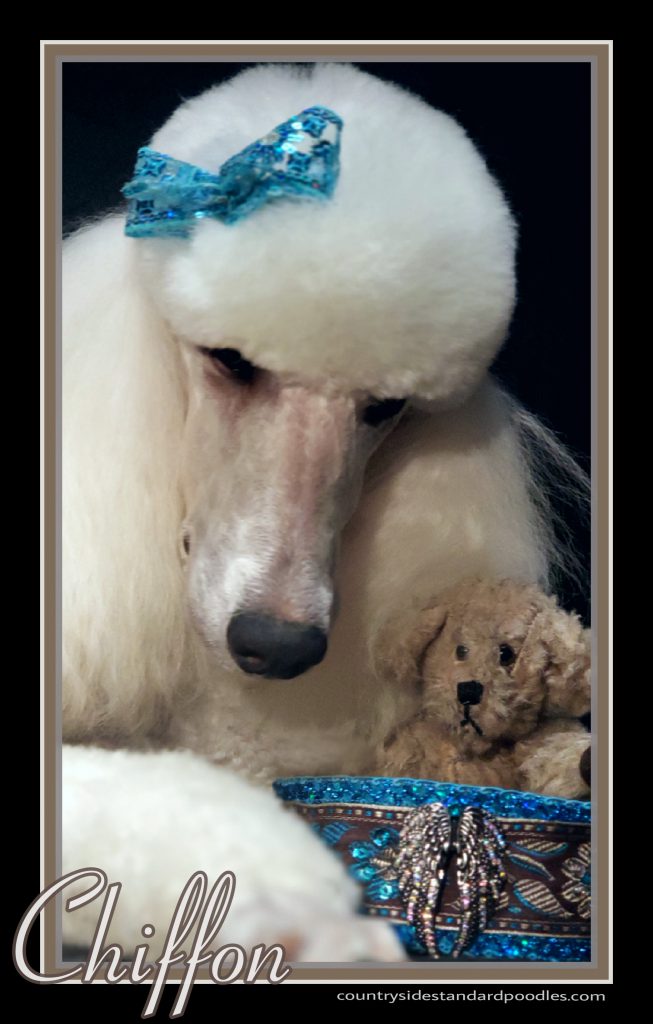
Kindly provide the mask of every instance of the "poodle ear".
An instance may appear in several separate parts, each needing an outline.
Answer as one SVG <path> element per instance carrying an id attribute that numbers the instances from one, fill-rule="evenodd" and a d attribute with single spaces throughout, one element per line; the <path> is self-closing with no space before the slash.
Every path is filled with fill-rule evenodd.
<path id="1" fill-rule="evenodd" d="M 589 712 L 591 701 L 590 671 L 591 665 L 591 631 L 583 627 L 577 615 L 567 613 L 562 609 L 553 607 L 542 612 L 536 622 L 537 630 L 548 656 L 543 674 L 547 685 L 547 695 L 544 710 L 549 717 L 579 717 Z"/>
<path id="2" fill-rule="evenodd" d="M 440 605 L 412 613 L 410 620 L 405 618 L 399 623 L 393 622 L 382 628 L 377 637 L 373 653 L 374 668 L 378 675 L 403 685 L 419 682 L 423 660 L 427 649 L 441 634 L 447 618 L 447 609 Z"/>
<path id="3" fill-rule="evenodd" d="M 183 596 L 183 572 L 173 550 L 182 515 L 179 487 L 179 456 L 187 405 L 181 350 L 145 291 L 141 276 L 139 240 L 124 236 L 124 216 L 112 216 L 83 228 L 64 242 L 62 258 L 62 479 L 64 571 L 62 597 L 66 637 L 62 654 L 64 662 L 64 715 L 68 737 L 93 735 L 93 729 L 125 736 L 154 727 L 176 679 L 186 629 Z M 145 643 L 143 638 L 156 636 L 156 641 Z"/>

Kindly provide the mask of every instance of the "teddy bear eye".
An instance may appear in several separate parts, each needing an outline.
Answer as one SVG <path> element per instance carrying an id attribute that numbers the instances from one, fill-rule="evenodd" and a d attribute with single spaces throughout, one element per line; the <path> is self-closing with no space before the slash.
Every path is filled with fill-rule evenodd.
<path id="1" fill-rule="evenodd" d="M 515 663 L 515 653 L 513 648 L 507 644 L 501 644 L 499 647 L 499 658 L 501 666 L 507 667 Z"/>
<path id="2" fill-rule="evenodd" d="M 468 648 L 464 645 L 461 644 L 456 647 L 455 654 L 457 660 L 462 661 L 466 660 L 468 656 L 469 652 Z"/>

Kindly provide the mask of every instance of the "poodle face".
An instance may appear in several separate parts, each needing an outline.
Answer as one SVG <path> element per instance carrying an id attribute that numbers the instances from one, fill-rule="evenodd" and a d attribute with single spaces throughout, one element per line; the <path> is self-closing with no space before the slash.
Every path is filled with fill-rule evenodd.
<path id="1" fill-rule="evenodd" d="M 246 362 L 235 347 L 215 350 L 188 345 L 184 353 L 189 377 L 190 397 L 184 444 L 182 485 L 187 512 L 181 533 L 182 556 L 187 564 L 188 593 L 192 617 L 204 641 L 217 652 L 224 651 L 225 636 L 234 662 L 246 673 L 277 678 L 292 678 L 316 664 L 325 653 L 334 597 L 332 579 L 339 533 L 356 506 L 368 457 L 401 417 L 403 401 L 375 402 L 371 396 L 309 385 Z"/>
<path id="2" fill-rule="evenodd" d="M 140 239 L 138 245 L 143 281 L 155 307 L 183 349 L 189 380 L 189 411 L 184 445 L 182 486 L 187 510 L 182 543 L 187 550 L 190 609 L 199 632 L 219 656 L 227 646 L 238 667 L 251 674 L 287 679 L 302 673 L 323 658 L 333 603 L 332 573 L 339 533 L 357 505 L 366 460 L 400 413 L 401 401 L 413 396 L 434 410 L 459 405 L 477 388 L 502 342 L 513 310 L 515 229 L 507 202 L 469 138 L 455 121 L 410 94 L 347 65 L 318 63 L 309 72 L 270 64 L 246 70 L 230 82 L 184 104 L 152 138 L 152 148 L 211 171 L 286 119 L 315 104 L 332 108 L 344 121 L 338 184 L 328 203 L 275 201 L 232 226 L 202 217 L 187 239 Z"/>

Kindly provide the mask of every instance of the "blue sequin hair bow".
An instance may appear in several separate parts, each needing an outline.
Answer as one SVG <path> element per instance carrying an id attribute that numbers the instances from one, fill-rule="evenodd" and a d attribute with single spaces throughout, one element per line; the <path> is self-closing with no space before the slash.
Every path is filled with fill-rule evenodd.
<path id="1" fill-rule="evenodd" d="M 130 237 L 187 237 L 198 220 L 209 217 L 231 225 L 242 220 L 268 201 L 287 196 L 326 199 L 331 197 L 338 181 L 340 138 L 343 122 L 332 110 L 314 105 L 288 120 L 228 160 L 214 173 L 145 147 L 139 150 L 133 177 L 121 190 L 128 200 L 128 211 L 125 232 Z"/>

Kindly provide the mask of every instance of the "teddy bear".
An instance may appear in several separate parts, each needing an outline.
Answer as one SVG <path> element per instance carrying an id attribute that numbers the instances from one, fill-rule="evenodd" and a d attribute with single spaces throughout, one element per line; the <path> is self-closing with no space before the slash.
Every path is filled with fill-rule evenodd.
<path id="1" fill-rule="evenodd" d="M 579 718 L 590 711 L 590 630 L 583 627 L 577 615 L 561 610 L 555 597 L 547 595 L 535 585 L 508 580 L 468 579 L 440 594 L 435 602 L 384 628 L 373 652 L 377 672 L 394 686 L 413 687 L 419 706 L 417 714 L 387 736 L 378 750 L 373 774 L 400 777 L 427 777 L 441 781 L 528 791 L 563 798 L 586 799 L 590 791 L 590 736 Z"/>

